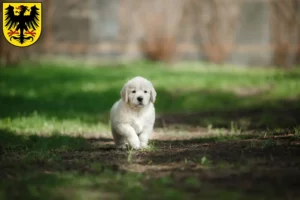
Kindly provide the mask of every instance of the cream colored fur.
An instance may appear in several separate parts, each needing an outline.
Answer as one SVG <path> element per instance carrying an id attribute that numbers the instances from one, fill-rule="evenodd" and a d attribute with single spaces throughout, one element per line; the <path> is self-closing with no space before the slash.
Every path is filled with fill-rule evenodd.
<path id="1" fill-rule="evenodd" d="M 111 129 L 114 140 L 117 147 L 122 149 L 126 148 L 127 143 L 134 149 L 146 148 L 148 144 L 149 137 L 152 132 L 155 120 L 155 111 L 154 104 L 156 97 L 156 92 L 151 82 L 144 78 L 139 76 L 137 76 L 126 83 L 123 87 L 120 93 L 121 99 L 114 104 L 112 108 L 110 113 L 110 117 Z"/>

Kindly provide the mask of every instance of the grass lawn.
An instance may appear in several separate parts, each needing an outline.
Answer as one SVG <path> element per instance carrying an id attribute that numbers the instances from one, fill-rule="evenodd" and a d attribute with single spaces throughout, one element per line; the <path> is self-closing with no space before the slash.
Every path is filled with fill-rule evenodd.
<path id="1" fill-rule="evenodd" d="M 135 63 L 131 65 L 121 65 L 94 67 L 67 67 L 48 65 L 14 68 L 0 68 L 0 199 L 187 199 L 191 198 L 204 199 L 296 199 L 300 198 L 300 103 L 300 69 L 285 71 L 275 69 L 241 68 L 203 64 L 179 64 L 172 66 L 164 66 L 160 64 Z M 115 151 L 109 129 L 109 111 L 113 103 L 120 98 L 120 91 L 125 81 L 137 75 L 144 76 L 152 81 L 157 91 L 156 111 L 157 117 L 155 128 L 149 149 L 142 151 Z"/>

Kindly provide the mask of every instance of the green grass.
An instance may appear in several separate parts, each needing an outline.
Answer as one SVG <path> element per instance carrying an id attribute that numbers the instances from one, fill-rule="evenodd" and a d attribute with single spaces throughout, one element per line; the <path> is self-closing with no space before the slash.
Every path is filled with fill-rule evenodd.
<path id="1" fill-rule="evenodd" d="M 214 136 L 197 140 L 200 143 L 213 143 L 253 138 L 253 136 L 239 135 L 241 132 L 256 129 L 294 128 L 295 138 L 299 138 L 299 126 L 300 70 L 281 71 L 277 69 L 239 68 L 228 66 L 217 66 L 206 64 L 178 64 L 174 66 L 165 66 L 161 64 L 141 63 L 133 63 L 126 65 L 91 67 L 66 67 L 43 64 L 37 67 L 23 66 L 19 68 L 0 68 L 0 157 L 0 199 L 142 199 L 147 195 L 148 199 L 186 199 L 199 187 L 203 189 L 202 197 L 206 199 L 214 199 L 221 195 L 225 199 L 238 199 L 244 197 L 240 192 L 218 189 L 206 190 L 207 186 L 193 177 L 180 182 L 181 186 L 176 185 L 177 181 L 167 176 L 156 179 L 150 177 L 146 174 L 124 172 L 120 170 L 113 170 L 108 161 L 99 160 L 93 153 L 99 151 L 99 147 L 91 146 L 90 138 L 109 138 L 109 111 L 113 103 L 120 98 L 119 93 L 125 81 L 137 75 L 144 76 L 153 82 L 158 94 L 156 104 L 157 115 L 200 113 L 199 116 L 184 117 L 174 125 L 180 126 L 209 127 L 208 129 Z M 139 158 L 133 150 L 119 155 L 130 164 L 136 163 Z M 155 142 L 151 142 L 148 149 L 140 152 L 144 155 L 162 151 Z M 260 144 L 260 149 L 269 149 L 277 144 L 267 139 Z M 210 158 L 206 158 L 198 163 L 210 163 Z M 189 163 L 189 158 L 183 158 L 179 161 Z M 172 124 L 166 123 L 166 129 Z M 153 163 L 151 158 L 147 164 Z M 191 188 L 192 192 L 183 188 Z M 223 132 L 228 133 L 224 137 Z"/>
<path id="2" fill-rule="evenodd" d="M 278 112 L 287 108 L 292 110 L 299 109 L 300 105 L 294 100 L 299 98 L 300 76 L 300 70 L 286 71 L 271 69 L 241 69 L 230 67 L 220 67 L 205 65 L 177 65 L 172 68 L 147 64 L 133 64 L 114 68 L 110 66 L 98 68 L 67 68 L 54 66 L 26 67 L 14 69 L 1 69 L 0 78 L 0 128 L 12 128 L 16 131 L 25 129 L 29 132 L 53 132 L 57 131 L 64 132 L 81 132 L 80 127 L 84 127 L 85 132 L 94 133 L 99 129 L 106 130 L 108 126 L 108 115 L 110 107 L 119 97 L 119 92 L 125 81 L 137 75 L 145 76 L 153 82 L 158 93 L 156 107 L 157 113 L 176 113 L 216 111 L 219 115 L 201 120 L 194 119 L 194 123 L 206 126 L 210 124 L 224 126 L 230 126 L 230 121 L 224 119 L 227 111 L 236 111 L 260 108 L 261 115 L 255 124 L 275 127 L 279 121 L 282 126 L 291 126 L 297 123 L 293 117 L 284 120 L 270 111 Z M 242 93 L 249 90 L 249 95 L 245 97 Z M 286 99 L 295 99 L 287 104 Z M 29 125 L 24 127 L 24 123 Z"/>

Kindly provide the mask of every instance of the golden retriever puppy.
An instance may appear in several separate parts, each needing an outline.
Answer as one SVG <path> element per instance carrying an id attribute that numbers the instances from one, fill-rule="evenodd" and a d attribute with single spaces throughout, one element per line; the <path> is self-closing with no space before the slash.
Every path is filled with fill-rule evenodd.
<path id="1" fill-rule="evenodd" d="M 117 148 L 125 149 L 127 143 L 134 149 L 146 148 L 148 144 L 149 137 L 152 132 L 155 120 L 155 111 L 154 104 L 156 97 L 156 92 L 151 82 L 144 78 L 139 76 L 137 76 L 126 83 L 123 87 L 120 93 L 121 99 L 114 104 L 111 110 L 110 115 L 110 121 L 112 134 Z"/>

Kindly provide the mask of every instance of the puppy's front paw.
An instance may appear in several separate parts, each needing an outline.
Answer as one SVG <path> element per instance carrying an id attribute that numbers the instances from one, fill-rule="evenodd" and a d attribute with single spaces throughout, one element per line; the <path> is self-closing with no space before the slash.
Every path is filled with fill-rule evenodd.
<path id="1" fill-rule="evenodd" d="M 140 146 L 141 149 L 145 149 L 149 147 L 148 146 L 147 143 L 141 143 Z"/>
<path id="2" fill-rule="evenodd" d="M 140 144 L 138 143 L 134 143 L 130 144 L 131 148 L 135 150 L 141 149 L 140 148 Z"/>
<path id="3" fill-rule="evenodd" d="M 134 134 L 133 136 L 128 138 L 128 142 L 131 148 L 134 149 L 139 149 L 140 147 L 140 142 L 138 136 Z"/>

